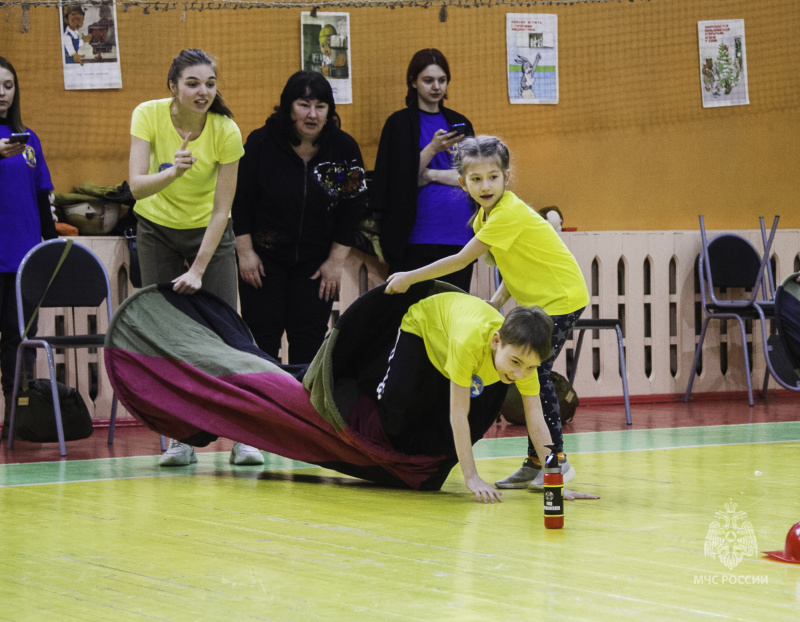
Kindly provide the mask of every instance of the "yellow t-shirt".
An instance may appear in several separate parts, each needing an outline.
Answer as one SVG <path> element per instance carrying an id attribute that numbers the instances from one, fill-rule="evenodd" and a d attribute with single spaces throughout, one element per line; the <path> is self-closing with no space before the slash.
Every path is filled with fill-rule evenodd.
<path id="1" fill-rule="evenodd" d="M 158 193 L 137 201 L 134 209 L 138 214 L 160 225 L 177 229 L 189 229 L 207 227 L 212 212 L 217 178 L 220 165 L 238 161 L 244 153 L 240 130 L 232 119 L 215 113 L 208 113 L 203 131 L 197 139 L 187 144 L 196 160 L 191 169 Z M 170 113 L 171 98 L 142 102 L 133 112 L 131 124 L 131 135 L 150 143 L 149 175 L 155 173 L 174 164 L 174 156 L 184 141 L 172 125 Z"/>
<path id="2" fill-rule="evenodd" d="M 519 304 L 527 306 L 539 305 L 548 315 L 565 315 L 585 307 L 590 301 L 586 284 L 576 260 L 550 223 L 544 219 L 511 192 L 507 191 L 487 216 L 481 207 L 472 225 L 477 239 L 488 245 L 509 291 Z"/>
<path id="3" fill-rule="evenodd" d="M 411 306 L 401 321 L 401 330 L 418 336 L 423 339 L 429 360 L 440 373 L 459 386 L 470 388 L 477 384 L 490 385 L 500 380 L 494 365 L 491 346 L 492 337 L 500 328 L 504 320 L 499 312 L 481 299 L 464 293 L 449 292 L 428 297 Z M 522 395 L 539 395 L 538 373 L 534 372 L 527 378 L 516 383 Z"/>

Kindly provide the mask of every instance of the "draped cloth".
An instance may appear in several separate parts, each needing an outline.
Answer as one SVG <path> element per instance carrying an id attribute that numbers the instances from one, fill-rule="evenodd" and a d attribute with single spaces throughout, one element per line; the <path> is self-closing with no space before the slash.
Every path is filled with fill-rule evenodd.
<path id="1" fill-rule="evenodd" d="M 257 348 L 243 319 L 225 302 L 204 290 L 192 295 L 175 294 L 169 285 L 150 286 L 135 293 L 118 308 L 106 333 L 105 362 L 109 379 L 120 401 L 133 416 L 155 432 L 201 447 L 222 436 L 292 459 L 314 464 L 384 485 L 438 490 L 457 461 L 451 447 L 443 446 L 440 455 L 410 455 L 393 450 L 383 431 L 372 394 L 383 373 L 403 315 L 411 304 L 427 296 L 453 288 L 445 284 L 431 281 L 414 285 L 407 294 L 386 296 L 381 286 L 361 297 L 342 315 L 310 366 L 283 366 Z M 487 412 L 473 422 L 473 439 L 481 438 L 498 413 Z"/>
<path id="2" fill-rule="evenodd" d="M 795 381 L 800 381 L 800 283 L 796 282 L 800 272 L 787 276 L 779 287 L 775 297 L 775 312 L 779 335 L 785 352 L 796 377 Z"/>

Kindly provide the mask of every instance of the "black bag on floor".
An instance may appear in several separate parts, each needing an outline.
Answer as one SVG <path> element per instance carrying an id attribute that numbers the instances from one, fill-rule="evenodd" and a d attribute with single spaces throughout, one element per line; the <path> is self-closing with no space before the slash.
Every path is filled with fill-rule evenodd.
<path id="1" fill-rule="evenodd" d="M 562 425 L 569 423 L 575 415 L 579 402 L 578 396 L 570 382 L 563 376 L 555 372 L 551 372 L 551 377 L 558 399 Z"/>
<path id="2" fill-rule="evenodd" d="M 573 418 L 579 404 L 579 399 L 573 387 L 565 377 L 552 370 L 551 377 L 558 400 L 562 425 L 569 423 Z M 509 423 L 517 425 L 526 425 L 522 398 L 516 386 L 511 384 L 500 412 Z"/>
<path id="3" fill-rule="evenodd" d="M 28 390 L 18 392 L 15 417 L 15 438 L 39 443 L 58 442 L 54 405 L 52 397 L 50 381 L 46 379 L 36 379 L 28 383 Z M 61 410 L 64 441 L 71 441 L 89 438 L 93 432 L 93 423 L 88 409 L 81 395 L 76 389 L 57 383 L 57 391 Z"/>

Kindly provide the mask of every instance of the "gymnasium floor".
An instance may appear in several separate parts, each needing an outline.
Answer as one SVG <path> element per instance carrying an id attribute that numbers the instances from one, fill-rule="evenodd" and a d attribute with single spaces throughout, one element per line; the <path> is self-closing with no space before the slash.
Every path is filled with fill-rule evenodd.
<path id="1" fill-rule="evenodd" d="M 544 530 L 541 495 L 524 491 L 505 491 L 503 504 L 485 505 L 473 502 L 456 467 L 441 492 L 425 493 L 385 489 L 318 468 L 269 455 L 265 467 L 233 467 L 227 462 L 231 441 L 219 441 L 199 454 L 199 464 L 184 468 L 158 468 L 158 436 L 139 427 L 118 428 L 114 447 L 105 445 L 105 428 L 86 441 L 68 443 L 68 459 L 61 459 L 56 446 L 18 442 L 14 450 L 0 449 L 0 620 L 133 620 L 399 621 L 646 620 L 798 620 L 800 613 L 800 566 L 770 561 L 760 551 L 783 548 L 787 531 L 800 517 L 800 400 L 793 396 L 775 395 L 749 409 L 744 396 L 729 400 L 633 405 L 633 428 L 626 429 L 622 406 L 581 406 L 565 437 L 566 449 L 579 475 L 568 487 L 601 495 L 601 500 L 567 502 L 564 530 Z M 490 482 L 517 469 L 525 452 L 524 428 L 500 422 L 476 448 L 479 472 Z M 746 534 L 757 540 L 756 551 L 729 560 L 730 567 L 703 553 L 712 523 L 732 518 L 739 529 L 726 534 L 747 552 Z"/>

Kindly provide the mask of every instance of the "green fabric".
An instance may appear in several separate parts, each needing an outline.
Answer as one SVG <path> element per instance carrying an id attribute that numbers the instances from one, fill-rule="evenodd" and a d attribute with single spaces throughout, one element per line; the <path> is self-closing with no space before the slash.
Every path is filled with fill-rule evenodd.
<path id="1" fill-rule="evenodd" d="M 783 280 L 781 284 L 785 291 L 790 294 L 797 299 L 800 300 L 800 283 L 797 282 L 797 278 L 800 277 L 800 271 L 790 275 Z"/>
<path id="2" fill-rule="evenodd" d="M 114 333 L 113 347 L 107 342 L 105 347 L 112 347 L 151 357 L 165 358 L 184 362 L 214 377 L 220 377 L 230 374 L 233 369 L 239 374 L 271 372 L 291 375 L 265 359 L 229 346 L 213 331 L 198 323 L 185 321 L 185 317 L 173 312 L 173 306 L 157 291 L 157 284 L 141 290 L 124 301 L 114 315 L 106 337 Z M 149 296 L 148 304 L 131 305 L 132 301 L 140 296 Z"/>
<path id="3" fill-rule="evenodd" d="M 339 332 L 335 327 L 328 335 L 309 366 L 302 383 L 304 387 L 309 393 L 311 403 L 317 412 L 339 432 L 347 428 L 347 423 L 340 412 L 335 400 L 333 371 L 331 361 Z"/>

